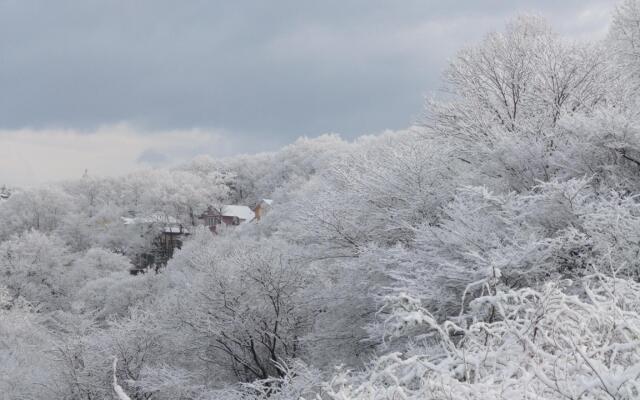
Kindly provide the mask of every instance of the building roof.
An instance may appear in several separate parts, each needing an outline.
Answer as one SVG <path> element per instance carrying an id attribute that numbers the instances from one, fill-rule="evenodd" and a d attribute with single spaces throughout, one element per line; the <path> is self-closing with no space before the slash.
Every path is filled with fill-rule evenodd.
<path id="1" fill-rule="evenodd" d="M 168 226 L 164 228 L 164 232 L 166 233 L 183 234 L 190 234 L 190 232 L 186 229 L 181 226 Z"/>
<path id="2" fill-rule="evenodd" d="M 141 217 L 121 217 L 125 225 L 146 224 L 179 224 L 179 221 L 175 217 L 168 216 L 161 214 L 153 214 L 153 215 Z"/>
<path id="3" fill-rule="evenodd" d="M 240 205 L 224 205 L 221 210 L 221 215 L 228 217 L 236 217 L 242 220 L 249 221 L 255 218 L 255 214 L 249 207 Z"/>

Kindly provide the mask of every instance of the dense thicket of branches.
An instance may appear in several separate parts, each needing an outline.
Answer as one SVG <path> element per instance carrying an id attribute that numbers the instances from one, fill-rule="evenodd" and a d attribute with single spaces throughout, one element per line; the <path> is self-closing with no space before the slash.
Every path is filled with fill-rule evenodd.
<path id="1" fill-rule="evenodd" d="M 446 100 L 430 99 L 423 125 L 346 142 L 334 135 L 299 140 L 277 152 L 217 160 L 204 157 L 175 169 L 138 172 L 114 180 L 85 176 L 80 180 L 28 189 L 15 189 L 0 207 L 0 399 L 42 399 L 93 400 L 127 396 L 135 400 L 280 399 L 640 399 L 640 1 L 626 0 L 615 9 L 608 37 L 598 44 L 565 41 L 542 19 L 523 15 L 457 55 L 445 73 Z M 161 221 L 177 221 L 192 232 L 164 269 L 135 276 L 128 274 L 135 256 L 150 249 L 157 232 L 155 225 L 124 224 L 122 218 L 134 214 Z M 257 203 L 262 198 L 274 199 L 273 206 L 261 220 L 211 234 L 195 218 L 209 205 Z"/>

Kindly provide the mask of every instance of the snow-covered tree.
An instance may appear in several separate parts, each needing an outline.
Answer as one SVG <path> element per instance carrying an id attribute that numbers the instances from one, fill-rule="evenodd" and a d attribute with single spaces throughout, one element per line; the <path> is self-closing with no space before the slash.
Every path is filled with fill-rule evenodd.
<path id="1" fill-rule="evenodd" d="M 196 353 L 198 358 L 217 367 L 220 372 L 242 381 L 248 381 L 283 375 L 278 364 L 300 354 L 299 338 L 307 326 L 305 311 L 305 301 L 302 290 L 308 283 L 304 268 L 283 252 L 284 248 L 272 242 L 241 243 L 233 241 L 233 245 L 218 250 L 215 242 L 223 239 L 212 237 L 208 231 L 201 229 L 195 238 L 167 268 L 183 270 L 174 272 L 176 283 L 183 282 L 174 292 L 175 301 L 168 305 L 171 318 L 190 339 L 187 345 Z"/>
<path id="2" fill-rule="evenodd" d="M 0 243 L 0 274 L 3 284 L 9 291 L 11 298 L 16 300 L 21 298 L 38 307 L 48 310 L 66 308 L 68 304 L 68 298 L 70 294 L 67 290 L 66 275 L 70 268 L 71 256 L 64 244 L 59 238 L 47 235 L 38 231 L 30 231 L 4 242 Z"/>
<path id="3" fill-rule="evenodd" d="M 640 75 L 639 71 L 640 61 L 640 2 L 637 0 L 624 0 L 616 7 L 610 29 L 609 34 L 609 42 L 612 46 L 612 51 L 619 65 L 622 69 L 622 76 L 630 91 L 636 91 L 636 99 L 637 97 L 637 91 L 640 84 Z"/>

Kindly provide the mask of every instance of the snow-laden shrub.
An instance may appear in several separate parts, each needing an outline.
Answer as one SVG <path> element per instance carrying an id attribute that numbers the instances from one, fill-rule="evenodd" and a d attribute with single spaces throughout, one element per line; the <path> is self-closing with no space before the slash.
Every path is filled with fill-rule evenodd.
<path id="1" fill-rule="evenodd" d="M 273 378 L 257 381 L 243 385 L 241 392 L 251 398 L 258 400 L 278 400 L 301 399 L 313 399 L 320 390 L 323 382 L 321 373 L 300 361 L 292 361 L 288 364 L 279 364 L 284 376 L 277 378 Z"/>
<path id="2" fill-rule="evenodd" d="M 317 399 L 324 383 L 322 372 L 298 360 L 291 360 L 287 363 L 280 363 L 279 366 L 283 373 L 281 377 L 274 377 L 236 385 L 231 385 L 221 389 L 208 390 L 200 387 L 200 391 L 193 394 L 191 398 L 199 400 L 308 400 Z"/>
<path id="3" fill-rule="evenodd" d="M 482 187 L 467 187 L 459 189 L 454 200 L 444 208 L 442 220 L 438 225 L 424 224 L 416 229 L 415 238 L 410 247 L 394 248 L 378 251 L 377 259 L 389 265 L 388 274 L 396 281 L 395 288 L 420 299 L 440 318 L 459 314 L 461 296 L 466 291 L 468 301 L 476 296 L 477 288 L 468 288 L 471 283 L 500 275 L 497 283 L 507 288 L 536 287 L 547 280 L 577 278 L 596 271 L 636 278 L 640 275 L 638 259 L 640 236 L 640 204 L 636 197 L 617 192 L 598 193 L 589 179 L 577 179 L 561 182 L 540 183 L 532 192 L 499 194 Z"/>
<path id="4" fill-rule="evenodd" d="M 601 107 L 590 115 L 576 114 L 567 116 L 561 120 L 553 138 L 554 144 L 554 150 L 544 161 L 549 171 L 556 177 L 563 180 L 583 176 L 592 176 L 594 183 L 621 191 L 629 191 L 636 192 L 640 187 L 638 172 L 640 168 L 640 127 L 635 108 L 631 111 L 612 107 Z"/>
<path id="5" fill-rule="evenodd" d="M 386 323 L 389 336 L 402 335 L 411 326 L 423 325 L 429 328 L 429 334 L 413 338 L 426 347 L 405 353 L 390 353 L 376 359 L 366 373 L 356 374 L 341 371 L 327 386 L 327 395 L 333 399 L 487 399 L 636 399 L 640 397 L 640 285 L 631 281 L 598 275 L 585 276 L 581 281 L 585 296 L 570 295 L 559 283 L 548 283 L 539 291 L 529 288 L 501 291 L 474 300 L 470 305 L 476 318 L 464 323 L 445 322 L 441 324 L 416 300 L 400 296 L 392 299 L 394 311 Z"/>

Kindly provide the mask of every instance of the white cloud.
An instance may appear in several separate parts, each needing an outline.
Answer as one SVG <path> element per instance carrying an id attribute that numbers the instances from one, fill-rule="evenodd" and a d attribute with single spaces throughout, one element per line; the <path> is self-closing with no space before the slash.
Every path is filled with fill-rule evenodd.
<path id="1" fill-rule="evenodd" d="M 0 184 L 25 186 L 60 180 L 78 178 L 87 170 L 94 176 L 116 176 L 149 166 L 139 160 L 146 160 L 148 154 L 156 154 L 164 156 L 155 159 L 165 159 L 167 167 L 201 154 L 222 155 L 237 151 L 229 135 L 223 132 L 197 129 L 154 132 L 139 132 L 126 123 L 102 127 L 92 132 L 57 129 L 33 130 L 29 129 L 11 130 L 0 130 Z"/>

